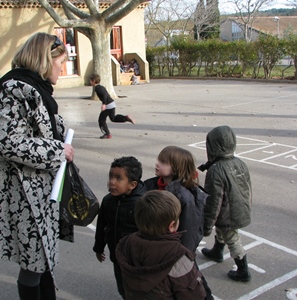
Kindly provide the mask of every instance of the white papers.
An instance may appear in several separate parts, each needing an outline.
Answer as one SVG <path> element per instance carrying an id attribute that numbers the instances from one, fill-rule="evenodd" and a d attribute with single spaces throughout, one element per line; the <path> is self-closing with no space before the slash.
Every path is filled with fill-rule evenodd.
<path id="1" fill-rule="evenodd" d="M 62 162 L 58 171 L 55 178 L 53 185 L 52 191 L 50 197 L 50 201 L 52 202 L 56 202 L 58 201 L 61 188 L 64 182 L 64 176 L 67 162 L 66 160 Z M 71 144 L 72 142 L 73 137 L 74 133 L 74 130 L 69 128 L 67 131 L 64 143 L 67 144 Z"/>

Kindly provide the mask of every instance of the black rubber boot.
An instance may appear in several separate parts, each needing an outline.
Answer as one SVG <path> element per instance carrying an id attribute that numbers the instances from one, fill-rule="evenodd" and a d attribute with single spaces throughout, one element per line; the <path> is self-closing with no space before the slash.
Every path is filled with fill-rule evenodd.
<path id="1" fill-rule="evenodd" d="M 17 284 L 18 286 L 18 291 L 20 299 L 21 300 L 40 300 L 40 290 L 39 285 L 35 286 L 36 287 L 31 287 L 23 285 L 22 284 L 18 282 Z"/>
<path id="2" fill-rule="evenodd" d="M 56 300 L 56 295 L 55 286 L 50 271 L 47 271 L 41 275 L 40 284 L 40 300 Z"/>
<path id="3" fill-rule="evenodd" d="M 222 243 L 218 242 L 216 235 L 215 237 L 215 243 L 212 249 L 204 248 L 201 250 L 203 255 L 219 263 L 223 261 L 223 252 L 225 244 L 226 243 Z"/>
<path id="4" fill-rule="evenodd" d="M 237 266 L 237 271 L 231 270 L 228 272 L 228 277 L 233 280 L 238 281 L 247 282 L 251 280 L 251 276 L 249 272 L 246 255 L 240 260 L 241 259 L 234 259 Z"/>

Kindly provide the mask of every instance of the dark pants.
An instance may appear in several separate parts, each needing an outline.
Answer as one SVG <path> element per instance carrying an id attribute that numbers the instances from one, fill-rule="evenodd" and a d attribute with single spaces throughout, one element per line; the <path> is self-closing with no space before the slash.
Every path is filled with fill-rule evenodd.
<path id="1" fill-rule="evenodd" d="M 50 271 L 47 271 L 43 273 L 37 273 L 27 270 L 21 268 L 18 279 L 18 285 L 19 295 L 21 300 L 31 300 L 35 299 L 44 300 L 56 300 L 56 295 L 55 286 Z"/>
<path id="2" fill-rule="evenodd" d="M 98 121 L 100 130 L 105 134 L 110 136 L 110 132 L 107 125 L 106 120 L 108 116 L 112 122 L 123 123 L 127 121 L 127 117 L 119 114 L 115 115 L 115 108 L 111 109 L 107 109 L 103 111 L 100 113 Z"/>
<path id="3" fill-rule="evenodd" d="M 121 270 L 118 264 L 117 263 L 113 263 L 114 268 L 114 272 L 117 284 L 118 291 L 120 295 L 121 295 L 123 299 L 125 299 L 125 295 L 124 290 L 122 277 Z"/>

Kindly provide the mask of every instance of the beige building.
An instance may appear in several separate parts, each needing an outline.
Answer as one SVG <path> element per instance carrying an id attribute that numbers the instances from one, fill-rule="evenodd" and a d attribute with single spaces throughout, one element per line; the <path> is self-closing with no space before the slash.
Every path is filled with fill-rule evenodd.
<path id="1" fill-rule="evenodd" d="M 58 35 L 68 48 L 69 58 L 65 65 L 58 82 L 57 87 L 73 87 L 88 84 L 88 78 L 93 71 L 91 43 L 87 37 L 71 28 L 60 28 L 39 3 L 38 1 L 10 0 L 0 0 L 0 77 L 11 69 L 11 60 L 17 48 L 21 45 L 33 34 L 37 32 L 46 32 L 52 34 Z M 111 35 L 111 59 L 114 85 L 118 85 L 122 84 L 118 60 L 129 61 L 136 59 L 139 65 L 140 73 L 142 79 L 148 83 L 149 77 L 148 64 L 146 58 L 144 24 L 144 8 L 147 4 L 143 4 L 129 14 L 114 26 Z M 106 2 L 100 1 L 100 9 L 106 9 L 112 0 L 107 0 Z M 51 0 L 51 5 L 55 8 L 59 9 L 60 5 L 58 1 Z M 84 8 L 84 1 L 77 0 L 76 5 L 80 8 Z"/>

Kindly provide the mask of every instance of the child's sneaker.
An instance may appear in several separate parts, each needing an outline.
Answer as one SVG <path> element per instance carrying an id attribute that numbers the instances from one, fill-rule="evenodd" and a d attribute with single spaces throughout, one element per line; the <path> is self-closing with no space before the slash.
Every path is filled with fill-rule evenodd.
<path id="1" fill-rule="evenodd" d="M 105 134 L 101 136 L 100 135 L 100 139 L 111 139 L 112 137 L 112 135 L 110 134 Z"/>
<path id="2" fill-rule="evenodd" d="M 129 123 L 135 124 L 135 120 L 133 119 L 128 115 L 126 117 L 126 122 L 131 122 Z"/>

